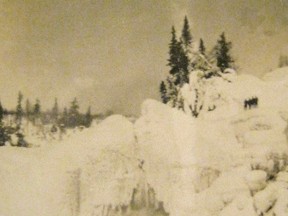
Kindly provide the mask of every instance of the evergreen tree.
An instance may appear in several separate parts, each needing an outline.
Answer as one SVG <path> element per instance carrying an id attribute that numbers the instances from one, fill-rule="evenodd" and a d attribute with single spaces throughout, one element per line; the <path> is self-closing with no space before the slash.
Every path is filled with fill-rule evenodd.
<path id="1" fill-rule="evenodd" d="M 196 53 L 195 54 L 193 60 L 191 64 L 194 70 L 201 70 L 205 73 L 205 77 L 207 78 L 212 75 L 211 69 L 213 68 L 212 63 L 208 60 L 209 58 L 210 57 L 206 55 L 206 47 L 205 47 L 203 39 L 201 37 L 199 44 L 198 52 Z"/>
<path id="2" fill-rule="evenodd" d="M 86 127 L 90 127 L 93 120 L 93 117 L 91 113 L 91 106 L 89 106 L 87 111 L 85 115 L 85 120 L 84 124 Z"/>
<path id="3" fill-rule="evenodd" d="M 227 68 L 232 68 L 232 64 L 234 61 L 232 57 L 230 55 L 230 51 L 232 47 L 232 43 L 227 41 L 225 35 L 224 31 L 221 35 L 216 47 L 216 53 L 217 65 L 222 72 Z"/>
<path id="4" fill-rule="evenodd" d="M 192 46 L 192 36 L 190 30 L 189 22 L 188 21 L 187 16 L 185 16 L 184 21 L 183 29 L 182 30 L 181 41 L 184 48 L 185 54 L 187 54 L 191 52 Z"/>
<path id="5" fill-rule="evenodd" d="M 63 114 L 64 117 L 68 117 L 68 111 L 66 107 L 64 107 Z"/>
<path id="6" fill-rule="evenodd" d="M 69 125 L 68 124 L 68 111 L 66 107 L 65 106 L 60 120 L 60 125 L 65 126 Z"/>
<path id="7" fill-rule="evenodd" d="M 192 43 L 193 42 L 192 37 L 190 30 L 189 22 L 188 21 L 187 16 L 185 16 L 184 21 L 184 25 L 183 25 L 181 37 L 179 43 L 179 53 L 180 73 L 180 88 L 184 83 L 188 83 L 189 81 L 189 72 L 191 67 Z"/>
<path id="8" fill-rule="evenodd" d="M 20 93 L 19 91 L 18 96 L 16 111 L 16 121 L 17 127 L 20 127 L 22 119 L 23 113 L 22 104 L 23 96 L 21 92 Z"/>
<path id="9" fill-rule="evenodd" d="M 41 112 L 40 100 L 38 99 L 36 99 L 36 102 L 34 106 L 33 114 L 35 119 L 40 118 Z"/>
<path id="10" fill-rule="evenodd" d="M 68 126 L 73 128 L 79 125 L 80 121 L 79 105 L 78 104 L 77 98 L 73 98 L 75 99 L 71 102 L 71 104 L 68 115 L 69 115 L 69 121 Z"/>
<path id="11" fill-rule="evenodd" d="M 0 103 L 0 124 L 2 124 L 4 116 L 4 111 L 1 101 Z"/>
<path id="12" fill-rule="evenodd" d="M 181 42 L 179 42 L 179 63 L 180 69 L 178 77 L 179 78 L 179 82 L 176 83 L 176 85 L 180 84 L 180 87 L 182 87 L 184 83 L 188 83 L 189 81 L 189 66 L 191 62 L 188 55 L 185 52 L 181 44 Z"/>
<path id="13" fill-rule="evenodd" d="M 201 54 L 204 56 L 206 56 L 206 48 L 205 48 L 203 39 L 201 37 L 200 41 L 199 48 L 200 55 Z"/>
<path id="14" fill-rule="evenodd" d="M 181 37 L 179 42 L 178 39 L 177 41 L 175 28 L 172 25 L 172 30 L 171 32 L 172 36 L 171 41 L 169 45 L 169 55 L 168 64 L 170 67 L 169 76 L 167 79 L 168 89 L 163 81 L 160 85 L 160 90 L 161 96 L 163 103 L 167 103 L 174 107 L 178 107 L 177 105 L 179 101 L 177 96 L 178 92 L 178 88 L 182 87 L 184 84 L 189 82 L 189 66 L 190 62 L 189 55 L 191 52 L 192 38 L 187 17 L 184 18 L 184 24 Z"/>
<path id="15" fill-rule="evenodd" d="M 28 119 L 31 114 L 31 105 L 29 99 L 26 100 L 25 112 L 27 117 L 28 117 Z"/>
<path id="16" fill-rule="evenodd" d="M 78 115 L 79 113 L 79 107 L 78 103 L 77 98 L 73 98 L 75 99 L 71 102 L 71 104 L 69 112 L 70 115 Z"/>
<path id="17" fill-rule="evenodd" d="M 172 77 L 173 75 L 173 81 L 176 86 L 182 83 L 183 83 L 183 71 L 184 70 L 180 69 L 184 67 L 181 65 L 181 61 L 184 62 L 182 57 L 184 52 L 180 42 L 176 40 L 176 32 L 174 27 L 172 25 L 172 32 L 171 30 L 172 36 L 171 41 L 169 45 L 169 54 L 168 65 L 170 66 L 170 70 L 169 72 Z"/>
<path id="18" fill-rule="evenodd" d="M 54 103 L 53 109 L 52 107 L 51 117 L 54 122 L 55 123 L 56 123 L 59 115 L 58 101 L 56 97 Z"/>
<path id="19" fill-rule="evenodd" d="M 4 110 L 2 106 L 1 102 L 0 101 L 0 146 L 4 146 L 6 141 L 8 140 L 8 136 L 5 128 L 3 123 L 4 111 Z"/>
<path id="20" fill-rule="evenodd" d="M 177 105 L 177 97 L 178 93 L 177 86 L 176 86 L 174 81 L 174 77 L 170 75 L 170 76 L 167 77 L 168 88 L 167 93 L 167 97 L 169 100 L 167 101 L 167 105 L 168 104 L 172 107 L 176 107 Z"/>
<path id="21" fill-rule="evenodd" d="M 171 41 L 169 45 L 169 55 L 168 64 L 170 67 L 171 68 L 169 72 L 172 75 L 176 75 L 178 74 L 180 70 L 179 63 L 179 54 L 180 48 L 179 43 L 176 38 L 176 32 L 174 26 L 172 26 L 172 30 L 171 32 L 172 36 Z"/>
<path id="22" fill-rule="evenodd" d="M 206 50 L 206 56 L 208 61 L 215 66 L 217 65 L 217 45 L 215 46 L 208 52 Z"/>
<path id="23" fill-rule="evenodd" d="M 169 100 L 169 99 L 167 95 L 167 89 L 165 84 L 163 80 L 160 85 L 160 92 L 162 101 L 165 105 Z"/>

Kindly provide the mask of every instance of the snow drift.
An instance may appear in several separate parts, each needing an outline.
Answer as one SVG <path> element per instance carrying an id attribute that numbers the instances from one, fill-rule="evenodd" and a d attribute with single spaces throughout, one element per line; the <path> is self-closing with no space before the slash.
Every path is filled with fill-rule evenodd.
<path id="1" fill-rule="evenodd" d="M 148 100 L 143 103 L 141 118 L 134 124 L 139 147 L 139 152 L 144 161 L 147 181 L 155 190 L 159 200 L 163 201 L 165 210 L 171 215 L 230 215 L 232 211 L 237 215 L 256 215 L 260 212 L 273 211 L 277 210 L 273 208 L 278 196 L 278 192 L 272 195 L 276 197 L 271 204 L 262 204 L 266 191 L 262 196 L 260 191 L 265 191 L 266 186 L 273 185 L 272 179 L 276 178 L 278 172 L 284 169 L 287 163 L 287 147 L 286 136 L 284 132 L 287 124 L 277 109 L 272 111 L 267 109 L 243 110 L 237 115 L 215 120 L 217 118 L 203 119 L 195 119 L 182 112 L 152 100 Z M 276 185 L 277 191 L 281 189 Z M 265 205 L 264 210 L 260 205 Z M 218 114 L 211 112 L 211 115 Z"/>
<path id="2" fill-rule="evenodd" d="M 139 162 L 135 156 L 135 141 L 132 123 L 121 116 L 112 116 L 97 127 L 86 130 L 76 136 L 72 136 L 63 143 L 57 145 L 31 149 L 6 147 L 0 149 L 0 153 L 3 160 L 1 164 L 0 194 L 0 214 L 12 216 L 39 215 L 100 215 L 95 212 L 102 210 L 109 205 L 113 206 L 123 204 L 129 205 L 131 199 L 133 190 L 136 186 L 138 176 L 140 171 L 138 167 Z"/>
<path id="3" fill-rule="evenodd" d="M 172 108 L 154 100 L 147 100 L 143 103 L 141 116 L 134 124 L 121 115 L 111 116 L 98 125 L 70 135 L 61 141 L 56 142 L 52 145 L 42 145 L 38 148 L 26 148 L 4 147 L 0 148 L 1 161 L 0 166 L 1 177 L 0 182 L 0 215 L 17 216 L 59 215 L 80 216 L 126 215 L 197 216 L 201 215 L 214 216 L 228 216 L 232 215 L 243 216 L 271 215 L 282 216 L 287 215 L 288 159 L 287 137 L 288 103 L 285 94 L 280 94 L 287 91 L 287 86 L 284 81 L 276 81 L 271 74 L 263 80 L 247 75 L 236 76 L 229 73 L 200 84 L 206 94 L 205 101 L 206 110 L 197 118 L 193 118 L 187 109 L 194 99 L 190 94 L 194 85 L 184 85 L 182 91 L 186 113 Z M 253 96 L 259 97 L 259 107 L 254 109 L 243 109 L 243 100 Z M 207 108 L 214 105 L 218 107 L 212 111 Z M 215 96 L 221 94 L 220 98 Z"/>

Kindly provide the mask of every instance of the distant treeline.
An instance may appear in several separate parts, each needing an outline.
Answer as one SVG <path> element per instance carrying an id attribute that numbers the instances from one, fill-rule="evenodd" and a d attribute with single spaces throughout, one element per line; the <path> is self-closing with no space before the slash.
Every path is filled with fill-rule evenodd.
<path id="1" fill-rule="evenodd" d="M 53 103 L 50 110 L 42 111 L 41 106 L 40 100 L 37 98 L 34 104 L 30 103 L 29 99 L 26 99 L 25 107 L 23 104 L 23 94 L 19 91 L 17 100 L 16 109 L 12 110 L 5 109 L 0 102 L 0 146 L 8 145 L 20 147 L 29 147 L 29 143 L 26 142 L 25 138 L 27 134 L 25 134 L 25 128 L 29 125 L 25 124 L 29 122 L 39 129 L 44 133 L 43 128 L 47 126 L 52 134 L 59 132 L 62 134 L 66 133 L 66 129 L 80 127 L 90 127 L 93 120 L 94 119 L 102 120 L 106 117 L 113 114 L 112 111 L 107 111 L 106 113 L 93 115 L 91 113 L 91 107 L 89 106 L 86 113 L 81 113 L 79 110 L 80 107 L 77 98 L 74 98 L 70 103 L 68 108 L 66 107 L 62 110 L 59 109 L 57 97 Z"/>
<path id="2" fill-rule="evenodd" d="M 16 109 L 12 110 L 5 109 L 0 102 L 0 116 L 2 119 L 7 115 L 14 116 L 13 120 L 16 125 L 20 126 L 23 119 L 30 121 L 34 124 L 52 124 L 57 126 L 61 126 L 67 128 L 74 128 L 80 126 L 90 127 L 91 124 L 94 118 L 101 117 L 101 114 L 95 115 L 91 115 L 91 107 L 89 106 L 86 113 L 81 113 L 79 110 L 80 107 L 77 98 L 74 98 L 71 102 L 68 108 L 66 107 L 61 111 L 59 107 L 57 98 L 56 97 L 53 105 L 51 109 L 44 111 L 42 111 L 41 103 L 39 99 L 36 99 L 35 103 L 31 104 L 30 100 L 26 99 L 24 107 L 23 104 L 23 94 L 19 91 L 17 102 Z"/>

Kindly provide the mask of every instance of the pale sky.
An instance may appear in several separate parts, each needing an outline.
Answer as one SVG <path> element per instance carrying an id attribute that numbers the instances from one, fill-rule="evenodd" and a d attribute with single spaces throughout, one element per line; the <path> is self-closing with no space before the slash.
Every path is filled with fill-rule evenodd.
<path id="1" fill-rule="evenodd" d="M 277 67 L 279 54 L 288 54 L 288 0 L 192 0 L 188 1 L 170 0 L 102 0 L 0 0 L 0 98 L 4 107 L 12 108 L 16 107 L 17 95 L 19 90 L 34 103 L 36 98 L 40 98 L 44 109 L 52 107 L 56 96 L 61 106 L 68 103 L 77 97 L 81 106 L 85 111 L 90 104 L 94 113 L 103 112 L 108 109 L 113 110 L 117 113 L 130 114 L 139 114 L 142 101 L 147 98 L 159 99 L 159 83 L 167 74 L 169 69 L 166 65 L 168 56 L 168 46 L 171 36 L 171 26 L 175 25 L 179 37 L 185 14 L 190 22 L 192 36 L 196 42 L 202 37 L 208 49 L 214 46 L 221 32 L 225 31 L 228 40 L 233 41 L 233 55 L 239 68 L 239 73 L 251 73 L 258 76 L 272 69 Z"/>

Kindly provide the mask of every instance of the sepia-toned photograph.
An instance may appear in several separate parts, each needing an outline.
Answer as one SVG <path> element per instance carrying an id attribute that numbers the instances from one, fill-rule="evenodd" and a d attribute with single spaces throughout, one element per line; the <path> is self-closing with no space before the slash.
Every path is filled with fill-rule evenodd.
<path id="1" fill-rule="evenodd" d="M 0 0 L 0 216 L 288 216 L 288 0 Z"/>

